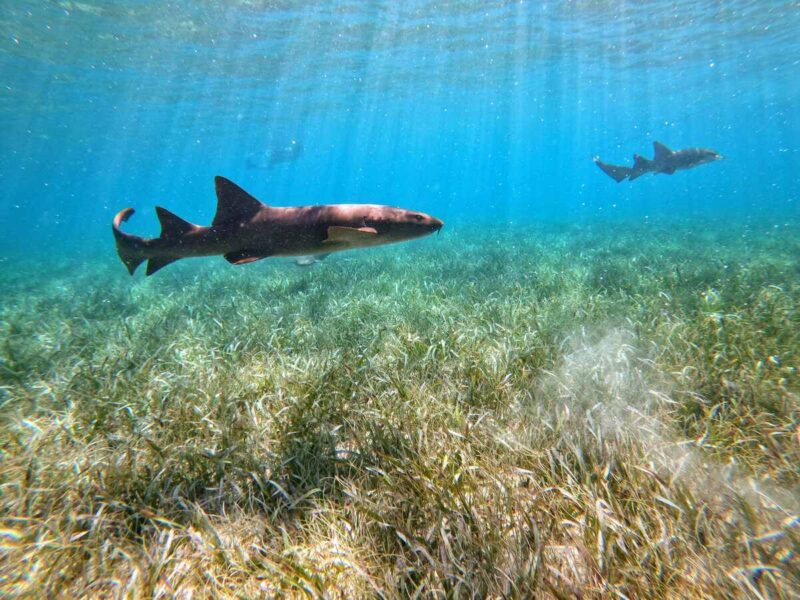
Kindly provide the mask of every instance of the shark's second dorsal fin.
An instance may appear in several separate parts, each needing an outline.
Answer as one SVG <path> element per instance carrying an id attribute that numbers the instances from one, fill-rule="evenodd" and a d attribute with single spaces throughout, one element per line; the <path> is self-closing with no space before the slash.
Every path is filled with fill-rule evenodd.
<path id="1" fill-rule="evenodd" d="M 195 229 L 196 226 L 188 222 L 162 207 L 156 205 L 156 211 L 161 227 L 161 238 L 166 238 L 177 237 Z"/>
<path id="2" fill-rule="evenodd" d="M 665 145 L 657 141 L 653 141 L 654 152 L 654 156 L 653 160 L 657 162 L 671 155 L 673 151 Z"/>
<path id="3" fill-rule="evenodd" d="M 216 196 L 218 200 L 217 211 L 211 225 L 216 226 L 227 223 L 247 221 L 260 211 L 265 205 L 231 181 L 218 175 L 215 179 Z"/>

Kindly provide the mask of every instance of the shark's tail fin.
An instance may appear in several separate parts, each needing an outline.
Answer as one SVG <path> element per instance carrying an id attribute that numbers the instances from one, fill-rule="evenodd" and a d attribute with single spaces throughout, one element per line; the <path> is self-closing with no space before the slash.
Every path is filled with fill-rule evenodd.
<path id="1" fill-rule="evenodd" d="M 146 239 L 123 232 L 120 228 L 122 222 L 126 222 L 135 211 L 131 208 L 124 209 L 115 216 L 112 227 L 119 256 L 132 276 L 143 261 L 148 260 L 146 275 L 151 275 L 165 266 L 181 258 L 172 254 L 159 252 L 151 243 L 156 242 L 176 242 L 180 244 L 180 237 L 198 227 L 186 221 L 162 207 L 157 206 L 156 210 L 161 226 L 161 236 L 156 239 Z"/>
<path id="2" fill-rule="evenodd" d="M 121 223 L 127 221 L 135 212 L 133 208 L 126 208 L 119 212 L 113 219 L 112 228 L 115 239 L 117 251 L 119 256 L 131 275 L 133 275 L 138 266 L 147 258 L 144 252 L 145 243 L 142 238 L 122 232 L 120 228 Z"/>
<path id="3" fill-rule="evenodd" d="M 634 164 L 631 170 L 628 178 L 631 181 L 646 173 L 654 170 L 653 161 L 645 158 L 637 154 L 634 154 Z"/>
<path id="4" fill-rule="evenodd" d="M 629 167 L 612 165 L 602 162 L 598 157 L 594 157 L 593 159 L 595 163 L 601 170 L 618 183 L 627 178 L 630 174 L 631 170 Z"/>

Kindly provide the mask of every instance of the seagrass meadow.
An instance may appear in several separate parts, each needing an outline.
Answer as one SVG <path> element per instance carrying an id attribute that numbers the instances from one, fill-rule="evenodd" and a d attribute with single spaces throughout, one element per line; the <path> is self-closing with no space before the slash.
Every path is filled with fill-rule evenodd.
<path id="1" fill-rule="evenodd" d="M 108 246 L 89 259 L 76 256 L 0 263 L 0 596 L 9 597 L 137 598 L 380 597 L 656 598 L 703 597 L 796 598 L 800 587 L 800 379 L 800 230 L 796 224 L 750 219 L 733 222 L 679 220 L 499 227 L 447 226 L 441 235 L 400 246 L 339 254 L 306 270 L 276 259 L 236 268 L 214 258 L 182 261 L 149 278 L 130 278 Z"/>

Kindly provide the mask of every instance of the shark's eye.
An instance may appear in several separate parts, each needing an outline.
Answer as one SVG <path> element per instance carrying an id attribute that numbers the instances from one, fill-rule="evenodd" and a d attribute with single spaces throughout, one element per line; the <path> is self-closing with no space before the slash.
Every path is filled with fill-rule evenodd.
<path id="1" fill-rule="evenodd" d="M 412 216 L 419 222 L 423 221 L 424 220 L 424 216 L 420 214 L 416 214 Z"/>

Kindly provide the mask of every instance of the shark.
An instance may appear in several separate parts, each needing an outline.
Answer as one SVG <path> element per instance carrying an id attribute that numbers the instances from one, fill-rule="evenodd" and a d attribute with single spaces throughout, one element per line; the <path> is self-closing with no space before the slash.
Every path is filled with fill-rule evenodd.
<path id="1" fill-rule="evenodd" d="M 647 159 L 638 154 L 633 154 L 634 162 L 633 167 L 622 166 L 605 163 L 596 156 L 592 159 L 601 170 L 618 183 L 626 179 L 632 181 L 646 173 L 673 175 L 676 171 L 689 169 L 725 158 L 714 150 L 702 148 L 691 148 L 674 151 L 656 140 L 653 144 L 654 148 L 654 159 Z"/>
<path id="2" fill-rule="evenodd" d="M 194 225 L 160 206 L 155 208 L 162 229 L 158 238 L 144 238 L 124 232 L 121 227 L 135 212 L 133 208 L 126 208 L 118 212 L 111 223 L 118 255 L 131 275 L 147 260 L 146 276 L 152 275 L 164 267 L 182 258 L 221 255 L 231 264 L 242 265 L 270 257 L 298 257 L 298 264 L 310 265 L 334 252 L 378 246 L 420 238 L 442 229 L 443 221 L 421 212 L 377 204 L 337 204 L 294 207 L 275 207 L 266 205 L 225 177 L 216 176 L 217 211 L 210 226 Z"/>
<path id="3" fill-rule="evenodd" d="M 271 169 L 277 165 L 296 161 L 304 151 L 304 145 L 298 140 L 291 139 L 289 143 L 281 147 L 276 147 L 267 152 L 263 152 L 250 155 L 246 161 L 248 168 L 254 169 L 258 168 Z"/>

